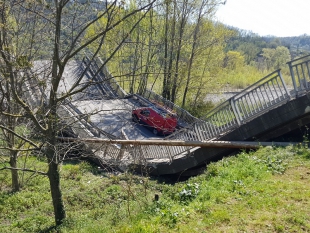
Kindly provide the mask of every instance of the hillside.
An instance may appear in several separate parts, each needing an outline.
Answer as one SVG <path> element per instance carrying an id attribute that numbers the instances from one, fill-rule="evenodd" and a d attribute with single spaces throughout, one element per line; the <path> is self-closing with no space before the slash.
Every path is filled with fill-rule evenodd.
<path id="1" fill-rule="evenodd" d="M 65 204 L 67 209 L 68 217 L 64 225 L 57 229 L 53 229 L 53 208 L 49 197 L 48 180 L 43 176 L 26 173 L 23 176 L 23 191 L 13 194 L 8 192 L 10 183 L 8 172 L 0 172 L 0 224 L 1 232 L 57 232 L 132 232 L 254 232 L 310 232 L 310 185 L 309 181 L 310 167 L 310 151 L 306 148 L 273 148 L 269 147 L 248 153 L 242 152 L 238 156 L 226 158 L 216 163 L 209 164 L 206 171 L 202 175 L 183 181 L 175 182 L 175 177 L 162 178 L 154 177 L 150 178 L 138 176 L 129 173 L 125 174 L 111 173 L 99 170 L 85 162 L 66 163 L 61 167 L 62 173 L 62 186 Z M 32 158 L 26 162 L 44 171 L 46 164 L 39 160 Z"/>
<path id="2" fill-rule="evenodd" d="M 227 42 L 226 51 L 238 51 L 242 52 L 245 56 L 246 60 L 245 60 L 249 65 L 253 60 L 255 62 L 265 48 L 274 49 L 278 47 L 278 46 L 282 46 L 286 47 L 289 51 L 292 59 L 296 57 L 302 56 L 310 53 L 310 35 L 302 35 L 294 37 L 278 37 L 272 36 L 266 37 L 262 37 L 250 31 L 243 30 L 238 28 L 227 27 L 235 32 L 235 36 L 231 37 Z"/>

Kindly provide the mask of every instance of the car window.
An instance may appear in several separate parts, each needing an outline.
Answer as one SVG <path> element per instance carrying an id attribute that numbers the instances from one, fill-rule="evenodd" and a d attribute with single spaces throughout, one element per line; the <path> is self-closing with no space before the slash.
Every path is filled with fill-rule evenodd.
<path id="1" fill-rule="evenodd" d="M 173 118 L 177 118 L 175 114 L 169 113 L 168 116 L 169 117 Z"/>
<path id="2" fill-rule="evenodd" d="M 164 112 L 160 112 L 160 115 L 164 118 L 168 117 L 166 116 L 168 115 Z"/>
<path id="3" fill-rule="evenodd" d="M 150 111 L 148 110 L 145 110 L 141 111 L 141 114 L 145 116 L 149 116 L 150 115 Z"/>

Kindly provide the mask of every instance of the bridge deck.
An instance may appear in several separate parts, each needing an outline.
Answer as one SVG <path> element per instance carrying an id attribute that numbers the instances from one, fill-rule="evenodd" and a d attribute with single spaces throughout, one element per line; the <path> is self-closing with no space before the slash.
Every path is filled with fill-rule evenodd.
<path id="1" fill-rule="evenodd" d="M 310 83 L 309 57 L 292 61 L 288 63 L 291 73 L 293 87 L 289 88 L 283 79 L 280 70 L 275 71 L 229 99 L 208 113 L 201 119 L 197 119 L 177 106 L 148 90 L 144 92 L 143 97 L 153 101 L 159 102 L 176 111 L 179 117 L 179 121 L 184 123 L 180 130 L 170 136 L 162 139 L 200 141 L 215 140 L 255 140 L 259 139 L 269 140 L 285 132 L 309 123 L 310 101 L 309 95 Z M 76 126 L 76 133 L 84 127 L 91 132 L 90 136 L 114 138 L 144 139 L 156 136 L 145 128 L 132 122 L 131 117 L 132 109 L 142 104 L 133 97 L 123 98 L 125 95 L 116 82 L 112 80 L 106 69 L 103 73 L 95 70 L 101 65 L 91 65 L 91 70 L 82 77 L 83 82 L 87 83 L 94 74 L 98 75 L 98 83 L 75 97 L 64 105 L 67 110 L 61 113 L 69 117 L 73 115 L 81 120 L 80 126 Z M 132 146 L 122 147 L 118 145 L 93 145 L 93 149 L 100 158 L 116 164 L 129 164 L 139 167 L 147 168 L 152 174 L 175 174 L 229 154 L 232 150 L 226 149 L 212 149 L 179 147 L 175 146 L 168 147 L 160 146 Z M 68 87 L 74 85 L 75 81 L 81 74 L 81 67 L 85 69 L 85 64 L 73 63 L 66 70 L 64 80 L 60 87 L 60 93 L 66 93 Z M 91 114 L 87 119 L 78 117 Z"/>

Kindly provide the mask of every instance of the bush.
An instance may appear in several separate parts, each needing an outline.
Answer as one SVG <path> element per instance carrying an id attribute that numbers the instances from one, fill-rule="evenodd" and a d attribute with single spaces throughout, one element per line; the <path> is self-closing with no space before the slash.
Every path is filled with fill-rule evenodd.
<path id="1" fill-rule="evenodd" d="M 208 101 L 199 101 L 195 106 L 191 105 L 187 106 L 185 106 L 185 108 L 189 113 L 198 118 L 200 118 L 206 115 L 206 113 L 213 109 L 215 106 L 216 105 L 212 103 L 214 102 Z"/>

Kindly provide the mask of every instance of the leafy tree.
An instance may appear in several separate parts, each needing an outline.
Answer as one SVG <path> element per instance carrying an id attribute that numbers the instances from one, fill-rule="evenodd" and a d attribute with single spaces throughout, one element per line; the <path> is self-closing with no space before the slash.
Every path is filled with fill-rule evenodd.
<path id="1" fill-rule="evenodd" d="M 285 47 L 283 46 L 279 46 L 275 49 L 264 48 L 263 51 L 262 55 L 264 59 L 266 66 L 267 69 L 269 70 L 274 69 L 278 69 L 282 68 L 287 64 L 285 63 L 291 59 L 289 50 Z"/>
<path id="2" fill-rule="evenodd" d="M 243 42 L 245 43 L 241 43 L 237 48 L 236 51 L 241 52 L 243 54 L 246 64 L 252 64 L 250 63 L 256 60 L 258 55 L 261 51 L 261 50 L 260 46 L 259 46 L 254 43 L 248 42 Z"/>
<path id="3" fill-rule="evenodd" d="M 225 54 L 223 49 L 225 45 L 226 40 L 231 36 L 231 31 L 229 31 L 224 27 L 220 24 L 213 24 L 212 21 L 204 20 L 201 29 L 201 37 L 199 37 L 199 46 L 195 52 L 195 58 L 192 66 L 191 73 L 191 77 L 190 81 L 189 92 L 187 96 L 187 102 L 184 106 L 191 108 L 196 106 L 198 104 L 202 103 L 207 93 L 209 93 L 217 90 L 220 88 L 220 84 L 222 65 L 223 58 Z M 186 66 L 182 69 L 184 69 L 186 73 Z M 180 90 L 184 90 L 181 87 Z"/>
<path id="4" fill-rule="evenodd" d="M 119 77 L 118 79 L 129 92 L 142 94 L 145 88 L 156 88 L 155 92 L 162 93 L 162 96 L 174 102 L 186 106 L 186 99 L 194 100 L 202 97 L 196 97 L 196 95 L 203 95 L 207 86 L 206 82 L 210 81 L 217 82 L 214 77 L 219 69 L 223 54 L 223 48 L 227 39 L 232 35 L 232 31 L 227 29 L 223 25 L 214 23 L 212 20 L 213 15 L 217 8 L 222 2 L 217 0 L 193 0 L 173 1 L 160 1 L 135 28 L 130 34 L 125 43 L 118 51 L 109 69 L 115 77 Z M 129 33 L 128 29 L 132 23 L 124 21 L 119 31 L 114 30 L 113 38 L 116 42 L 118 35 Z M 103 48 L 100 54 L 107 54 L 107 49 Z M 127 81 L 127 85 L 123 84 Z"/>
<path id="5" fill-rule="evenodd" d="M 230 68 L 228 69 L 234 70 L 239 68 L 244 65 L 244 57 L 239 53 L 241 52 L 233 51 L 229 51 L 226 55 L 223 62 L 224 64 L 222 65 L 226 68 Z"/>

